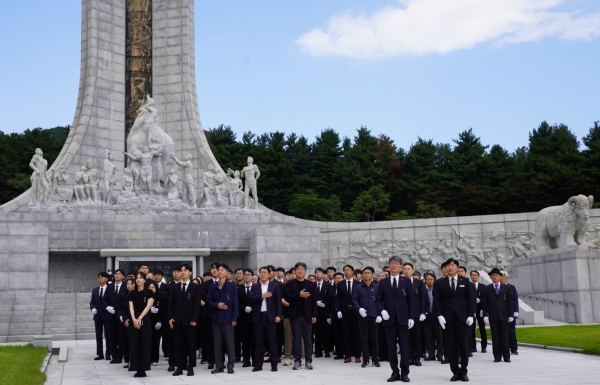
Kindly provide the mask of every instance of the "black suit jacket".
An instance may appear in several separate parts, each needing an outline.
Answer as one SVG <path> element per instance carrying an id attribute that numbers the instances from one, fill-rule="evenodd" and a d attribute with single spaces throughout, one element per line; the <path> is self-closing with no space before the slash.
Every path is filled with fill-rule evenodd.
<path id="1" fill-rule="evenodd" d="M 475 296 L 472 284 L 466 277 L 462 277 L 457 274 L 455 277 L 457 279 L 456 290 L 452 290 L 450 284 L 449 277 L 438 279 L 435 284 L 433 293 L 434 301 L 434 310 L 437 316 L 441 315 L 445 318 L 446 322 L 450 322 L 453 318 L 455 314 L 461 322 L 466 322 L 467 317 L 473 317 L 475 310 Z"/>
<path id="2" fill-rule="evenodd" d="M 114 292 L 115 294 L 114 309 L 115 307 L 115 314 L 120 314 L 121 309 L 122 305 L 122 300 L 121 302 L 122 297 L 128 295 L 127 288 L 126 289 L 127 284 L 125 280 L 123 280 L 120 285 L 119 290 L 120 291 L 116 292 L 116 283 L 111 284 L 110 287 Z M 127 307 L 127 311 L 129 310 Z"/>
<path id="3" fill-rule="evenodd" d="M 333 320 L 338 319 L 336 313 L 337 313 L 336 306 L 336 299 L 337 287 L 333 284 L 330 288 L 328 292 L 326 305 L 325 310 L 325 315 L 327 318 L 331 318 Z"/>
<path id="4" fill-rule="evenodd" d="M 176 326 L 181 324 L 189 326 L 191 322 L 198 322 L 200 310 L 200 287 L 190 280 L 189 286 L 186 290 L 185 294 L 182 294 L 182 284 L 181 282 L 171 286 L 167 315 L 167 320 L 173 319 Z"/>
<path id="5" fill-rule="evenodd" d="M 317 301 L 320 301 L 327 306 L 327 302 L 329 298 L 329 293 L 331 289 L 331 285 L 328 281 L 324 280 L 323 280 L 321 284 L 321 290 L 319 293 L 318 289 L 318 285 L 316 282 L 315 284 L 317 287 Z M 318 307 L 318 316 L 321 317 L 326 318 L 327 314 L 326 307 Z"/>
<path id="6" fill-rule="evenodd" d="M 244 283 L 237 286 L 238 294 L 238 307 L 239 311 L 238 320 L 238 324 L 248 323 L 252 322 L 252 314 L 245 313 L 245 308 L 248 306 L 252 306 L 252 303 L 249 298 L 246 294 L 246 284 Z M 251 283 L 251 288 L 253 286 Z"/>
<path id="7" fill-rule="evenodd" d="M 358 309 L 354 309 L 352 301 L 352 295 L 348 293 L 347 282 L 348 282 L 345 278 L 343 281 L 339 282 L 337 286 L 336 301 L 336 311 L 341 311 L 344 317 L 350 310 L 354 316 L 358 315 Z M 353 279 L 352 282 L 352 292 L 360 283 L 360 281 Z"/>
<path id="8" fill-rule="evenodd" d="M 206 299 L 208 294 L 209 288 L 214 284 L 214 280 L 211 278 L 210 280 L 203 282 L 201 286 L 200 287 L 200 299 L 206 303 L 207 299 Z M 212 314 L 211 308 L 207 305 L 205 303 L 205 305 L 201 310 L 200 316 L 203 318 L 211 318 L 211 314 Z"/>
<path id="9" fill-rule="evenodd" d="M 413 278 L 413 283 L 412 281 L 413 287 L 414 299 L 415 315 L 417 321 L 421 314 L 427 314 L 428 310 L 429 301 L 427 296 L 425 283 L 421 280 Z"/>
<path id="10" fill-rule="evenodd" d="M 391 326 L 397 323 L 404 326 L 408 324 L 409 319 L 415 320 L 415 313 L 414 290 L 410 279 L 399 275 L 399 279 L 396 290 L 393 289 L 392 277 L 388 277 L 380 281 L 376 296 L 377 309 L 379 314 L 385 309 L 389 315 L 389 320 L 382 320 L 383 326 Z"/>
<path id="11" fill-rule="evenodd" d="M 112 319 L 113 315 L 105 309 L 110 306 L 114 308 L 115 306 L 116 298 L 113 284 L 109 285 L 107 284 L 105 287 L 105 291 L 101 299 L 100 296 L 100 287 L 97 287 L 92 290 L 90 305 L 90 310 L 95 309 L 97 310 L 97 314 L 93 316 L 94 321 L 108 321 Z M 115 310 L 115 314 L 117 314 L 116 309 Z"/>
<path id="12" fill-rule="evenodd" d="M 486 285 L 480 282 L 478 282 L 477 287 L 475 290 L 475 298 L 480 300 L 480 302 L 476 304 L 476 314 L 478 318 L 480 315 L 480 311 L 482 310 L 483 302 L 483 292 L 486 286 Z"/>
<path id="13" fill-rule="evenodd" d="M 267 317 L 270 323 L 275 323 L 275 317 L 282 317 L 282 295 L 281 291 L 282 285 L 278 282 L 273 281 L 268 283 L 268 287 L 267 291 L 272 293 L 272 297 L 266 298 L 267 310 Z M 260 282 L 256 284 L 253 284 L 248 297 L 248 301 L 251 305 L 253 309 L 251 313 L 251 317 L 252 323 L 259 324 L 262 304 L 262 290 Z"/>
<path id="14" fill-rule="evenodd" d="M 490 321 L 508 321 L 508 317 L 512 317 L 514 308 L 511 288 L 504 284 L 500 284 L 498 296 L 496 294 L 495 289 L 493 284 L 486 286 L 483 292 L 483 316 L 488 317 Z"/>
<path id="15" fill-rule="evenodd" d="M 296 279 L 294 279 L 287 282 L 285 286 L 285 292 L 284 296 L 286 300 L 290 305 L 288 309 L 288 318 L 293 319 L 297 317 L 299 306 L 304 302 L 304 316 L 310 323 L 312 317 L 316 318 L 318 314 L 316 302 L 317 302 L 317 295 L 316 284 L 306 279 L 305 282 L 305 291 L 311 295 L 303 301 L 299 293 L 298 283 Z"/>

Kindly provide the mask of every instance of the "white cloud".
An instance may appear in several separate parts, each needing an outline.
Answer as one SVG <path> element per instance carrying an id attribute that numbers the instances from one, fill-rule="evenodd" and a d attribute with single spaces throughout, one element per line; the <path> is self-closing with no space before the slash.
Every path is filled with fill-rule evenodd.
<path id="1" fill-rule="evenodd" d="M 407 54 L 420 55 L 432 53 L 443 53 L 470 48 L 481 43 L 507 44 L 537 40 L 547 37 L 552 37 L 564 40 L 590 40 L 600 36 L 600 11 L 586 12 L 565 9 L 565 0 L 400 0 L 398 7 L 385 7 L 369 16 L 352 14 L 348 12 L 332 16 L 326 29 L 317 28 L 302 35 L 296 41 L 302 50 L 314 56 L 343 56 L 357 58 L 379 58 Z"/>

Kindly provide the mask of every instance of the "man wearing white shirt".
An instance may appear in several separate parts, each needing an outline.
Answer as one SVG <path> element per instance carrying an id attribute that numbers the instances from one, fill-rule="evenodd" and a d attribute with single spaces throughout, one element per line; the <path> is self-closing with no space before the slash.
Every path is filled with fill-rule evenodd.
<path id="1" fill-rule="evenodd" d="M 480 282 L 479 281 L 480 276 L 478 271 L 472 270 L 470 273 L 471 280 L 473 283 L 475 289 L 476 307 L 476 315 L 477 325 L 479 329 L 481 337 L 481 352 L 486 354 L 487 350 L 487 337 L 485 324 L 482 315 L 482 301 L 483 291 L 486 285 Z M 474 324 L 471 333 L 471 351 L 477 352 L 476 346 L 476 342 L 475 338 L 476 332 L 476 328 Z"/>
<path id="2" fill-rule="evenodd" d="M 106 285 L 110 276 L 105 272 L 98 273 L 98 281 L 100 286 L 93 289 L 90 304 L 90 309 L 93 315 L 95 325 L 96 337 L 97 355 L 93 360 L 100 360 L 105 358 L 110 361 L 112 353 L 114 354 L 111 344 L 110 325 L 115 311 L 114 306 L 115 298 L 114 287 Z M 103 345 L 102 336 L 103 330 L 106 343 L 106 354 L 103 353 Z"/>
<path id="3" fill-rule="evenodd" d="M 126 329 L 118 316 L 121 310 L 122 299 L 127 293 L 126 285 L 123 281 L 125 274 L 122 269 L 116 269 L 113 275 L 114 279 L 114 284 L 110 288 L 114 289 L 115 296 L 114 307 L 115 311 L 115 315 L 112 317 L 110 333 L 111 337 L 111 346 L 113 350 L 111 364 L 121 364 L 124 352 L 123 349 L 124 339 L 128 338 Z"/>
<path id="4" fill-rule="evenodd" d="M 242 367 L 247 367 L 251 366 L 251 357 L 254 363 L 254 348 L 255 344 L 254 337 L 254 328 L 252 323 L 251 304 L 248 296 L 252 287 L 252 277 L 255 273 L 250 269 L 247 268 L 243 270 L 243 283 L 238 286 L 238 295 L 239 311 L 238 322 L 235 327 L 239 332 L 239 339 L 241 344 L 242 358 Z"/>
<path id="5" fill-rule="evenodd" d="M 318 312 L 317 321 L 314 325 L 314 329 L 315 341 L 314 339 L 315 358 L 323 357 L 323 350 L 325 353 L 326 358 L 330 357 L 330 353 L 333 349 L 332 333 L 330 333 L 330 326 L 327 322 L 326 305 L 328 298 L 330 287 L 329 281 L 324 280 L 327 276 L 324 270 L 320 267 L 315 269 L 315 273 L 317 288 L 317 300 Z"/>

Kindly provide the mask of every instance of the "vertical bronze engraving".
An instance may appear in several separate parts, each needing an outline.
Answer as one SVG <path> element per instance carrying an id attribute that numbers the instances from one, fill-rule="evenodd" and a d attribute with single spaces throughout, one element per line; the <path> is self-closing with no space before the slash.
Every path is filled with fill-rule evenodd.
<path id="1" fill-rule="evenodd" d="M 139 108 L 146 100 L 146 96 L 152 94 L 152 57 L 151 53 L 152 45 L 152 4 L 151 0 L 127 0 L 126 21 L 127 19 L 126 46 L 126 99 L 125 140 L 136 118 Z"/>

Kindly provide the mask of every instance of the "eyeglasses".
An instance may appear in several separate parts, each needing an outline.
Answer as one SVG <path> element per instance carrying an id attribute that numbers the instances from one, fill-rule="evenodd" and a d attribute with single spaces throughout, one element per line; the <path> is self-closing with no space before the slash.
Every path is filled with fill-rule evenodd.
<path id="1" fill-rule="evenodd" d="M 400 265 L 400 262 L 394 261 L 393 261 L 389 263 L 390 267 L 392 265 Z"/>
<path id="2" fill-rule="evenodd" d="M 252 276 L 252 274 L 250 273 L 244 273 L 245 276 Z"/>
<path id="3" fill-rule="evenodd" d="M 296 268 L 295 271 L 306 271 L 306 269 L 302 268 Z"/>

